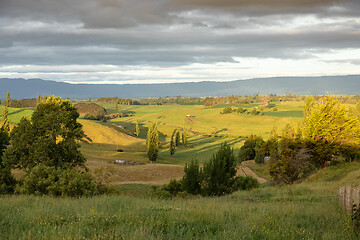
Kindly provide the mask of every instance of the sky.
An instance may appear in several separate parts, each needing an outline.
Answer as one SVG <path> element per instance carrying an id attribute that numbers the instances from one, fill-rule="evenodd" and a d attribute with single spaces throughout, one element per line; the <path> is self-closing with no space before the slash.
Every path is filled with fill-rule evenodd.
<path id="1" fill-rule="evenodd" d="M 74 83 L 154 83 L 212 81 L 226 81 L 279 76 L 319 76 L 360 74 L 360 0 L 354 0 L 110 0 L 0 0 L 0 78 L 37 78 Z"/>

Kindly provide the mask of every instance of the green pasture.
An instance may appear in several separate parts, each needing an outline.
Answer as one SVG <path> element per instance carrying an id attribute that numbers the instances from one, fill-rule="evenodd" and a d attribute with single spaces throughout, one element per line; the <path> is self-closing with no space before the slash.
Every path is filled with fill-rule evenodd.
<path id="1" fill-rule="evenodd" d="M 335 195 L 338 187 L 353 183 L 356 176 L 360 176 L 360 163 L 350 163 L 321 170 L 307 181 L 289 186 L 282 186 L 276 187 L 264 186 L 256 190 L 236 192 L 229 196 L 208 198 L 194 197 L 167 199 L 159 199 L 151 196 L 149 187 L 140 185 L 126 185 L 114 190 L 120 194 L 77 199 L 27 196 L 0 196 L 0 239 L 179 239 L 304 239 L 358 239 L 353 230 L 350 217 L 342 211 Z"/>
<path id="2" fill-rule="evenodd" d="M 218 106 L 210 107 L 206 107 L 199 105 L 194 106 L 178 105 L 119 105 L 118 107 L 120 112 L 133 114 L 136 116 L 116 119 L 111 120 L 110 122 L 126 127 L 131 132 L 135 132 L 135 123 L 139 120 L 141 127 L 141 132 L 140 137 L 145 139 L 147 128 L 151 122 L 157 122 L 159 130 L 163 138 L 171 135 L 173 129 L 178 128 L 184 129 L 193 134 L 211 135 L 212 134 L 230 137 L 244 137 L 253 134 L 261 135 L 266 139 L 274 127 L 281 129 L 287 124 L 296 124 L 301 121 L 302 115 L 303 102 L 288 102 L 278 106 L 278 111 L 273 113 L 271 109 L 264 110 L 264 115 L 255 115 L 243 113 L 241 114 L 235 112 L 228 114 L 221 114 L 222 109 L 227 106 L 233 107 L 229 105 L 222 104 L 220 109 Z M 114 111 L 114 104 L 101 104 L 110 111 Z M 254 104 L 246 105 L 249 111 L 253 110 Z M 187 117 L 189 115 L 192 117 Z"/>
<path id="3" fill-rule="evenodd" d="M 8 118 L 10 122 L 10 123 L 15 124 L 19 122 L 20 122 L 21 118 L 30 116 L 34 110 L 30 109 L 22 108 L 13 108 L 9 107 L 8 110 Z M 0 113 L 1 119 L 5 107 L 1 105 L 0 106 Z"/>

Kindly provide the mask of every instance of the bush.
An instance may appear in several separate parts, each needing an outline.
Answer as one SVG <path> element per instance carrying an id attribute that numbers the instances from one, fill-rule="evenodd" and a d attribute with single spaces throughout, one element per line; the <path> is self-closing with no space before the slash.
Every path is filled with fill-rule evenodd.
<path id="1" fill-rule="evenodd" d="M 239 107 L 236 111 L 238 113 L 243 113 L 247 111 L 248 110 L 241 108 L 243 107 Z"/>
<path id="2" fill-rule="evenodd" d="M 232 108 L 230 107 L 225 107 L 222 112 L 224 114 L 228 114 L 233 112 Z"/>
<path id="3" fill-rule="evenodd" d="M 276 107 L 276 105 L 272 103 L 271 103 L 269 104 L 268 104 L 267 108 L 270 108 L 268 109 Z"/>
<path id="4" fill-rule="evenodd" d="M 234 191 L 243 190 L 250 190 L 254 188 L 258 188 L 260 184 L 258 180 L 256 178 L 249 176 L 239 176 L 235 178 L 234 185 Z"/>
<path id="5" fill-rule="evenodd" d="M 255 109 L 254 108 L 251 112 L 251 114 L 256 115 L 260 114 L 258 113 L 260 112 Z"/>
<path id="6" fill-rule="evenodd" d="M 278 110 L 277 106 L 276 108 L 275 106 L 272 110 L 273 112 L 277 112 Z"/>
<path id="7" fill-rule="evenodd" d="M 52 167 L 47 166 L 43 164 L 39 164 L 33 168 L 27 173 L 16 187 L 16 192 L 18 193 L 40 195 L 66 196 L 70 197 L 91 196 L 98 194 L 98 189 L 97 185 L 95 181 L 90 174 L 81 172 L 75 168 L 71 170 Z"/>
<path id="8" fill-rule="evenodd" d="M 10 168 L 2 167 L 0 163 L 0 195 L 5 194 L 10 194 L 14 192 L 14 190 L 16 182 L 15 178 L 12 176 Z"/>
<path id="9" fill-rule="evenodd" d="M 181 182 L 176 180 L 177 179 L 171 179 L 169 183 L 170 184 L 166 184 L 160 187 L 158 186 L 152 186 L 152 194 L 157 197 L 159 198 L 166 199 L 171 198 L 176 196 L 180 193 L 182 192 L 182 186 Z"/>

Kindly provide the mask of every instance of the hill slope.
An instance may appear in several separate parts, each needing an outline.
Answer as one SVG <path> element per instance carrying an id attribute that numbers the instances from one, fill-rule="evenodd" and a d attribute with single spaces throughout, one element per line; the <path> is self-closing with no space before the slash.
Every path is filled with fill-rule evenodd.
<path id="1" fill-rule="evenodd" d="M 226 82 L 209 82 L 187 83 L 157 84 L 126 84 L 122 85 L 116 84 L 74 84 L 36 79 L 14 79 L 4 78 L 0 79 L 0 83 L 2 87 L 0 90 L 0 96 L 6 96 L 6 92 L 9 91 L 14 99 L 26 98 L 33 98 L 39 95 L 50 95 L 52 94 L 63 97 L 82 99 L 88 98 L 111 97 L 117 96 L 126 98 L 145 97 L 180 96 L 216 96 L 239 95 L 251 95 L 255 93 L 266 94 L 283 94 L 287 92 L 298 94 L 324 94 L 328 92 L 332 94 L 360 94 L 360 75 L 352 75 L 350 76 L 312 77 L 286 77 L 264 78 Z"/>

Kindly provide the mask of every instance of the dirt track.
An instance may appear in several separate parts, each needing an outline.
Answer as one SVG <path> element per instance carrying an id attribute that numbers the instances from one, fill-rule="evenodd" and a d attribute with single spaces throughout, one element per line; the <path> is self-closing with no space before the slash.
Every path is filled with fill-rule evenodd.
<path id="1" fill-rule="evenodd" d="M 260 183 L 264 183 L 268 181 L 267 180 L 263 178 L 260 177 L 247 166 L 243 164 L 240 165 L 242 166 L 238 166 L 237 169 L 237 175 L 244 176 L 251 176 L 257 179 Z"/>

